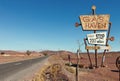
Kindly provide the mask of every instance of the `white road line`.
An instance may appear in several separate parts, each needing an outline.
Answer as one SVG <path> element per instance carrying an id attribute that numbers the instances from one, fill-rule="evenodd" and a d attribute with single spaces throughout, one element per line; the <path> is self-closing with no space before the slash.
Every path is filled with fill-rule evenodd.
<path id="1" fill-rule="evenodd" d="M 17 63 L 13 65 L 19 65 L 23 63 Z"/>

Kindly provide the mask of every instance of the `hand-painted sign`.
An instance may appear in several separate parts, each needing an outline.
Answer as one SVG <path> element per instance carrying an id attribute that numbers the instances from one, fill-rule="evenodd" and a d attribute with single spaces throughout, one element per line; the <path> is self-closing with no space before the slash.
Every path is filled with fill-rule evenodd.
<path id="1" fill-rule="evenodd" d="M 86 46 L 86 49 L 89 50 L 97 50 L 95 49 L 99 50 L 97 49 L 106 50 L 104 49 L 109 50 L 112 48 L 109 46 Z"/>
<path id="2" fill-rule="evenodd" d="M 83 30 L 108 30 L 108 27 L 110 15 L 83 15 L 81 16 L 80 17 L 80 18 Z"/>
<path id="3" fill-rule="evenodd" d="M 112 48 L 109 46 L 100 46 L 100 49 L 106 50 L 104 49 L 109 50 Z"/>
<path id="4" fill-rule="evenodd" d="M 105 45 L 106 43 L 106 32 L 103 32 L 99 33 L 87 34 L 87 36 L 89 44 L 94 44 Z"/>
<path id="5" fill-rule="evenodd" d="M 98 46 L 86 46 L 85 50 L 86 49 L 89 50 L 93 50 L 97 49 L 97 50 L 101 48 Z"/>

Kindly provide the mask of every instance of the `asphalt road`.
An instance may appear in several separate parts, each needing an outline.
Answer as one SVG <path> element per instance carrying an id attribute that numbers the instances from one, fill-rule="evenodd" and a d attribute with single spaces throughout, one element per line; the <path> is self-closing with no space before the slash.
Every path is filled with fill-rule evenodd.
<path id="1" fill-rule="evenodd" d="M 30 67 L 37 63 L 42 61 L 48 57 L 47 55 L 46 57 L 42 57 L 34 59 L 27 60 L 16 62 L 8 63 L 4 64 L 0 64 L 0 81 L 5 81 L 6 78 L 11 76 L 15 74 L 20 71 Z M 11 57 L 11 59 L 12 59 L 12 58 Z"/>

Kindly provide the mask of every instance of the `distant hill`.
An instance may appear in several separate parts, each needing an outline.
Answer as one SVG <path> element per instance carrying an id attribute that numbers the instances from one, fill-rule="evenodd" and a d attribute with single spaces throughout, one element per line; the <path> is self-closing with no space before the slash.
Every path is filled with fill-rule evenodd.
<path id="1" fill-rule="evenodd" d="M 44 51 L 39 52 L 41 53 L 45 53 L 50 55 L 51 54 L 75 54 L 72 52 L 63 50 L 57 51 L 48 50 L 44 50 Z"/>
<path id="2" fill-rule="evenodd" d="M 0 53 L 3 52 L 6 54 L 23 54 L 24 52 L 15 51 L 11 50 L 0 50 Z"/>

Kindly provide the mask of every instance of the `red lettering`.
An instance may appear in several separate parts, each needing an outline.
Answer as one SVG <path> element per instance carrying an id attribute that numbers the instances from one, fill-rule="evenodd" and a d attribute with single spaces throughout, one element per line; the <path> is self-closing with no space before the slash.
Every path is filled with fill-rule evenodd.
<path id="1" fill-rule="evenodd" d="M 90 22 L 90 18 L 88 17 L 83 17 L 83 21 L 86 22 Z"/>
<path id="2" fill-rule="evenodd" d="M 91 22 L 96 22 L 97 20 L 98 19 L 94 16 L 91 20 Z"/>
<path id="3" fill-rule="evenodd" d="M 105 24 L 104 22 L 103 27 L 106 28 L 106 23 Z"/>
<path id="4" fill-rule="evenodd" d="M 98 28 L 101 29 L 102 28 L 102 24 L 100 23 L 98 23 Z"/>
<path id="5" fill-rule="evenodd" d="M 98 29 L 104 29 L 105 28 L 106 30 L 106 23 L 98 23 Z"/>
<path id="6" fill-rule="evenodd" d="M 104 20 L 105 19 L 101 16 L 98 16 L 98 22 L 103 22 Z"/>
<path id="7" fill-rule="evenodd" d="M 85 23 L 85 27 L 88 28 L 89 27 L 89 23 Z"/>

